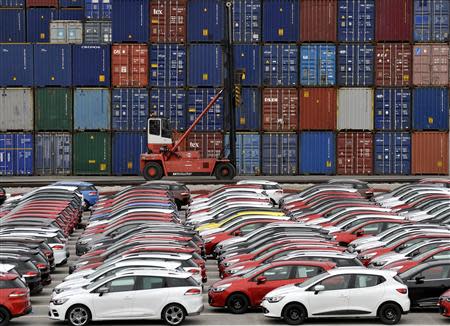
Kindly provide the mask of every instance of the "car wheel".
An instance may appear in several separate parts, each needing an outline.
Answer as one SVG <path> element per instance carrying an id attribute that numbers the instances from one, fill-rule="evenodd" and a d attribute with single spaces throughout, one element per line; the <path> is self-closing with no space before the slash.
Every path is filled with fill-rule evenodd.
<path id="1" fill-rule="evenodd" d="M 91 319 L 91 314 L 88 308 L 82 305 L 77 305 L 70 307 L 67 313 L 67 319 L 70 325 L 75 326 L 83 326 L 88 325 Z"/>
<path id="2" fill-rule="evenodd" d="M 162 320 L 168 325 L 180 325 L 184 320 L 186 316 L 186 313 L 183 307 L 177 304 L 169 304 L 169 305 L 165 307 L 162 313 Z"/>
<path id="3" fill-rule="evenodd" d="M 227 302 L 227 306 L 229 311 L 234 314 L 242 314 L 246 312 L 248 308 L 249 303 L 248 299 L 245 295 L 241 294 L 233 294 L 228 298 Z"/>
<path id="4" fill-rule="evenodd" d="M 216 165 L 215 172 L 216 179 L 221 180 L 231 180 L 235 177 L 236 173 L 235 167 L 230 163 L 220 163 Z"/>
<path id="5" fill-rule="evenodd" d="M 379 310 L 379 317 L 382 323 L 388 325 L 392 325 L 396 324 L 400 321 L 402 312 L 400 308 L 397 304 L 391 303 L 384 303 Z"/>
<path id="6" fill-rule="evenodd" d="M 289 304 L 283 311 L 282 316 L 286 323 L 290 325 L 299 325 L 303 323 L 306 320 L 307 316 L 307 312 L 305 308 L 302 305 L 298 304 Z"/>
<path id="7" fill-rule="evenodd" d="M 10 314 L 9 311 L 5 308 L 4 307 L 0 307 L 0 326 L 4 326 L 9 325 L 10 318 Z"/>
<path id="8" fill-rule="evenodd" d="M 160 180 L 163 176 L 163 170 L 160 164 L 159 164 L 155 162 L 150 162 L 145 165 L 145 166 L 143 170 L 143 174 L 144 178 L 148 181 L 156 180 Z"/>

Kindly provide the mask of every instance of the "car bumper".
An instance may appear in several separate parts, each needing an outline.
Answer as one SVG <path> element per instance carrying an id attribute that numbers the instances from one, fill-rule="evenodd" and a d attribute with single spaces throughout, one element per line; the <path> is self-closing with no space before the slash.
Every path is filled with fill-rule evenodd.
<path id="1" fill-rule="evenodd" d="M 266 300 L 263 300 L 261 304 L 263 311 L 265 317 L 274 318 L 281 318 L 282 311 L 284 306 L 285 306 L 285 303 L 281 301 L 276 303 L 270 303 Z"/>
<path id="2" fill-rule="evenodd" d="M 58 266 L 62 265 L 66 263 L 68 258 L 70 255 L 70 253 L 66 250 L 54 250 L 54 254 L 55 264 Z"/>
<path id="3" fill-rule="evenodd" d="M 13 313 L 12 318 L 16 318 L 26 315 L 30 314 L 32 311 L 32 307 L 31 305 L 27 305 L 22 311 L 16 314 L 14 314 Z"/>
<path id="4" fill-rule="evenodd" d="M 450 302 L 446 301 L 440 300 L 438 304 L 439 308 L 439 312 L 442 316 L 449 317 L 450 317 Z"/>
<path id="5" fill-rule="evenodd" d="M 226 293 L 222 292 L 217 293 L 217 292 L 208 291 L 208 304 L 213 307 L 225 307 L 226 305 L 226 299 L 228 295 Z"/>
<path id="6" fill-rule="evenodd" d="M 65 309 L 64 305 L 58 306 L 60 305 L 55 305 L 52 303 L 49 304 L 49 309 L 48 316 L 50 319 L 64 321 L 65 319 L 66 311 L 66 307 Z"/>
<path id="7" fill-rule="evenodd" d="M 188 316 L 195 316 L 200 315 L 203 310 L 204 310 L 204 305 L 202 304 L 204 303 L 200 304 L 197 308 L 192 311 L 190 311 L 188 312 Z"/>

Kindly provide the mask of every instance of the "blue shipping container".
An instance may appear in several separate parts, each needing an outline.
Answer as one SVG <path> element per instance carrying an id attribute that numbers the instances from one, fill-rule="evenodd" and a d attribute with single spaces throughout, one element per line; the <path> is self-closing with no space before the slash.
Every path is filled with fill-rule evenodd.
<path id="1" fill-rule="evenodd" d="M 140 175 L 140 155 L 143 153 L 147 153 L 147 137 L 146 133 L 140 132 L 136 133 L 128 132 L 115 132 L 112 137 L 112 171 L 113 175 Z"/>
<path id="2" fill-rule="evenodd" d="M 30 44 L 2 44 L 0 47 L 0 86 L 33 86 L 33 46 Z"/>
<path id="3" fill-rule="evenodd" d="M 428 41 L 446 42 L 449 40 L 450 24 L 449 25 L 450 7 L 449 0 L 414 0 L 414 40 L 417 42 L 430 42 Z"/>
<path id="4" fill-rule="evenodd" d="M 82 8 L 72 8 L 68 9 L 63 9 L 59 10 L 59 19 L 62 20 L 84 20 L 84 9 Z"/>
<path id="5" fill-rule="evenodd" d="M 149 0 L 114 0 L 114 5 L 112 9 L 112 21 L 114 22 L 112 25 L 112 38 L 113 42 L 136 42 L 147 43 L 149 39 Z"/>
<path id="6" fill-rule="evenodd" d="M 372 86 L 374 83 L 374 46 L 366 44 L 342 44 L 338 46 L 337 65 L 337 81 L 339 86 Z"/>
<path id="7" fill-rule="evenodd" d="M 172 44 L 152 44 L 150 47 L 150 85 L 158 87 L 181 87 L 185 86 L 186 78 L 186 49 L 184 45 Z"/>
<path id="8" fill-rule="evenodd" d="M 299 17 L 299 0 L 264 0 L 263 9 L 263 42 L 295 42 L 299 41 L 299 28 L 300 24 Z"/>
<path id="9" fill-rule="evenodd" d="M 309 44 L 300 46 L 300 84 L 306 86 L 331 86 L 336 84 L 336 48 L 334 45 L 316 44 Z"/>
<path id="10" fill-rule="evenodd" d="M 111 96 L 109 89 L 75 89 L 74 94 L 74 130 L 106 130 L 110 129 L 110 118 Z"/>
<path id="11" fill-rule="evenodd" d="M 72 170 L 72 137 L 70 133 L 36 133 L 35 140 L 35 159 L 34 163 L 35 167 L 35 171 L 37 175 L 70 175 Z"/>
<path id="12" fill-rule="evenodd" d="M 85 18 L 88 20 L 111 20 L 112 16 L 112 0 L 85 0 Z"/>
<path id="13" fill-rule="evenodd" d="M 25 18 L 25 10 L 19 9 L 0 9 L 0 42 L 5 43 L 11 42 L 14 43 L 22 43 L 26 41 Z"/>
<path id="14" fill-rule="evenodd" d="M 149 113 L 149 98 L 147 89 L 141 88 L 120 88 L 112 90 L 112 129 L 116 131 L 139 131 L 146 130 L 147 126 L 147 121 Z"/>
<path id="15" fill-rule="evenodd" d="M 261 49 L 260 45 L 244 44 L 239 45 L 234 45 L 234 68 L 236 72 L 239 72 L 240 76 L 240 81 L 241 85 L 246 86 L 261 86 Z"/>
<path id="16" fill-rule="evenodd" d="M 408 131 L 411 127 L 411 107 L 412 101 L 411 92 L 409 89 L 399 88 L 386 88 L 384 89 L 376 89 L 375 94 L 375 115 L 374 119 L 375 123 L 375 130 L 396 131 Z"/>
<path id="17" fill-rule="evenodd" d="M 45 43 L 49 42 L 50 38 L 50 21 L 59 19 L 58 10 L 55 8 L 28 8 L 27 11 L 27 42 L 38 43 Z"/>
<path id="18" fill-rule="evenodd" d="M 187 8 L 187 26 L 188 42 L 219 42 L 223 40 L 224 36 L 224 7 L 225 5 L 223 0 L 196 0 L 194 1 L 188 1 Z"/>
<path id="19" fill-rule="evenodd" d="M 375 168 L 374 170 L 375 174 L 384 175 L 390 174 L 403 175 L 407 175 L 411 173 L 411 134 L 404 132 L 379 132 L 375 134 L 374 154 Z"/>
<path id="20" fill-rule="evenodd" d="M 101 86 L 106 87 L 110 86 L 110 63 L 111 61 L 110 46 L 106 45 L 73 45 L 73 86 Z"/>
<path id="21" fill-rule="evenodd" d="M 9 133 L 7 134 L 0 134 L 0 175 L 6 176 L 15 175 L 33 175 L 33 135 L 25 133 Z"/>
<path id="22" fill-rule="evenodd" d="M 187 97 L 187 125 L 191 125 L 217 93 L 219 90 L 202 88 L 188 90 Z M 219 131 L 223 130 L 223 113 L 224 111 L 223 96 L 221 96 L 202 119 L 194 129 L 196 131 Z"/>
<path id="23" fill-rule="evenodd" d="M 338 0 L 338 40 L 341 42 L 370 42 L 374 40 L 375 24 L 375 0 Z"/>
<path id="24" fill-rule="evenodd" d="M 259 175 L 261 171 L 261 138 L 259 134 L 245 133 L 236 133 L 236 166 L 238 175 Z M 225 137 L 225 158 L 229 155 L 230 148 L 229 147 L 229 136 L 228 133 Z"/>
<path id="25" fill-rule="evenodd" d="M 260 129 L 261 115 L 261 94 L 259 89 L 255 88 L 242 88 L 241 93 L 241 104 L 236 107 L 236 130 L 254 131 L 258 131 Z"/>
<path id="26" fill-rule="evenodd" d="M 84 5 L 84 0 L 59 0 L 59 6 L 63 8 L 68 7 L 83 7 Z"/>
<path id="27" fill-rule="evenodd" d="M 335 160 L 336 148 L 336 136 L 334 132 L 300 132 L 299 151 L 299 163 L 300 161 L 299 170 L 300 174 L 324 174 L 328 175 L 335 174 L 336 170 Z"/>
<path id="28" fill-rule="evenodd" d="M 263 84 L 269 86 L 295 86 L 298 82 L 298 65 L 299 61 L 298 56 L 298 46 L 291 44 L 267 44 L 263 46 L 263 54 L 262 58 L 263 64 Z"/>
<path id="29" fill-rule="evenodd" d="M 296 175 L 298 166 L 297 162 L 298 140 L 297 134 L 291 133 L 266 133 L 262 135 L 262 173 L 265 175 Z"/>
<path id="30" fill-rule="evenodd" d="M 0 0 L 0 7 L 4 7 L 13 8 L 13 7 L 20 8 L 25 6 L 25 0 Z"/>
<path id="31" fill-rule="evenodd" d="M 448 97 L 449 95 L 448 88 L 415 88 L 413 92 L 413 115 L 412 124 L 413 130 L 440 130 L 444 131 L 449 129 L 449 101 Z"/>
<path id="32" fill-rule="evenodd" d="M 169 88 L 167 89 L 161 89 L 153 88 L 150 92 L 150 115 L 152 116 L 169 119 L 172 130 L 183 131 L 186 127 L 186 91 L 182 89 Z"/>
<path id="33" fill-rule="evenodd" d="M 233 42 L 245 43 L 254 42 L 261 42 L 261 0 L 233 0 Z"/>
<path id="34" fill-rule="evenodd" d="M 223 53 L 221 45 L 205 44 L 191 44 L 189 47 L 188 60 L 189 64 L 188 69 L 188 82 L 189 86 L 211 86 L 211 87 L 223 85 L 223 80 L 224 76 L 223 69 Z"/>
<path id="35" fill-rule="evenodd" d="M 55 86 L 61 86 L 63 87 L 72 85 L 72 49 L 71 45 L 49 44 L 34 44 L 34 82 L 36 87 Z"/>

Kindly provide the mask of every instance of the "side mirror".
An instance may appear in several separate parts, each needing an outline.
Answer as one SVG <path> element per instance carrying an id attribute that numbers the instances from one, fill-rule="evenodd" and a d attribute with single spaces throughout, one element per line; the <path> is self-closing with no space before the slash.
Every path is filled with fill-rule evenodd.
<path id="1" fill-rule="evenodd" d="M 267 280 L 267 278 L 263 276 L 259 276 L 258 278 L 257 276 L 256 282 L 257 280 L 257 284 L 264 284 Z"/>
<path id="2" fill-rule="evenodd" d="M 314 287 L 314 291 L 316 295 L 320 292 L 325 290 L 325 286 L 323 285 L 317 285 Z"/>
<path id="3" fill-rule="evenodd" d="M 364 231 L 363 230 L 359 230 L 356 232 L 356 236 L 359 237 L 363 236 L 364 235 Z"/>
<path id="4" fill-rule="evenodd" d="M 241 236 L 242 234 L 241 230 L 237 230 L 233 232 L 233 236 Z"/>
<path id="5" fill-rule="evenodd" d="M 425 279 L 425 277 L 423 276 L 417 276 L 415 279 L 416 284 L 423 284 Z"/>
<path id="6" fill-rule="evenodd" d="M 100 287 L 97 291 L 98 294 L 99 292 L 99 296 L 104 296 L 102 295 L 109 292 L 109 291 L 108 287 Z"/>

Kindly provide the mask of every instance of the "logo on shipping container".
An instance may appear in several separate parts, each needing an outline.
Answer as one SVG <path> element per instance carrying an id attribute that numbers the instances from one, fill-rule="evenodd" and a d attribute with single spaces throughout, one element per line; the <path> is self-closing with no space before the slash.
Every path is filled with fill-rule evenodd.
<path id="1" fill-rule="evenodd" d="M 276 103 L 278 102 L 278 98 L 276 97 L 265 97 L 264 100 L 264 102 L 271 103 Z"/>
<path id="2" fill-rule="evenodd" d="M 161 9 L 154 9 L 153 12 L 154 15 L 163 15 L 163 10 Z"/>

